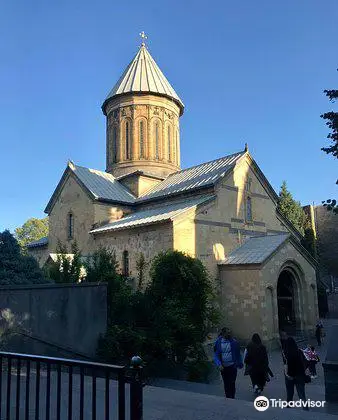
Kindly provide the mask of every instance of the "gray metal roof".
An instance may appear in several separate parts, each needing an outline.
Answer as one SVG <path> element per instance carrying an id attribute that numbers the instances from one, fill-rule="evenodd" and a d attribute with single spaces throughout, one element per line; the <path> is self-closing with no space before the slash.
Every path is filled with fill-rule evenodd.
<path id="1" fill-rule="evenodd" d="M 90 233 L 102 233 L 110 231 L 151 224 L 171 220 L 180 214 L 214 198 L 211 194 L 203 197 L 187 200 L 177 203 L 164 205 L 153 208 L 132 213 L 120 219 L 90 231 Z"/>
<path id="2" fill-rule="evenodd" d="M 118 81 L 108 95 L 105 102 L 111 98 L 117 95 L 129 93 L 153 93 L 167 96 L 177 101 L 183 110 L 184 106 L 181 100 L 152 57 L 146 47 L 142 45 L 136 55 L 130 63 Z"/>
<path id="3" fill-rule="evenodd" d="M 31 248 L 44 246 L 48 245 L 48 237 L 43 237 L 38 240 L 34 241 L 33 241 L 28 244 L 27 243 L 27 248 Z"/>
<path id="4" fill-rule="evenodd" d="M 77 177 L 97 200 L 101 199 L 129 203 L 131 204 L 135 202 L 135 198 L 130 191 L 125 188 L 120 182 L 118 182 L 114 176 L 106 172 L 88 168 L 69 163 L 69 167 Z"/>
<path id="5" fill-rule="evenodd" d="M 139 197 L 138 201 L 141 201 L 170 195 L 212 185 L 234 167 L 237 161 L 247 152 L 243 151 L 230 155 L 205 163 L 171 174 L 163 181 L 142 196 Z"/>
<path id="6" fill-rule="evenodd" d="M 232 265 L 255 264 L 261 264 L 285 242 L 290 236 L 290 234 L 285 234 L 273 235 L 269 235 L 257 237 L 253 237 L 248 240 L 242 245 L 230 253 L 226 259 L 218 264 L 225 265 Z"/>

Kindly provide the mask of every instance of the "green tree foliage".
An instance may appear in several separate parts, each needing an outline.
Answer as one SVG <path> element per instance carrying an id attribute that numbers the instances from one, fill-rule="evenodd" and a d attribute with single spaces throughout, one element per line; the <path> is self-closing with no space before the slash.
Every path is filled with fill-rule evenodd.
<path id="1" fill-rule="evenodd" d="M 304 231 L 304 236 L 301 242 L 304 247 L 313 257 L 313 258 L 317 259 L 317 253 L 316 240 L 314 232 L 312 228 L 313 227 L 307 227 Z"/>
<path id="2" fill-rule="evenodd" d="M 321 150 L 328 154 L 332 154 L 334 158 L 338 158 L 338 112 L 332 111 L 320 115 L 326 121 L 326 125 L 330 128 L 330 132 L 326 137 L 332 142 L 329 146 L 321 148 Z M 332 211 L 336 214 L 338 214 L 338 207 L 336 199 L 329 199 L 322 202 L 328 211 Z M 331 102 L 335 102 L 338 98 L 338 89 L 332 90 L 324 90 L 325 95 L 328 97 Z M 338 184 L 338 179 L 335 183 Z"/>
<path id="3" fill-rule="evenodd" d="M 22 226 L 15 229 L 15 236 L 19 244 L 22 248 L 26 247 L 28 243 L 42 238 L 43 237 L 48 236 L 48 217 L 42 219 L 32 218 L 28 219 Z"/>
<path id="4" fill-rule="evenodd" d="M 131 300 L 132 290 L 123 276 L 117 272 L 118 266 L 115 253 L 110 251 L 105 248 L 99 248 L 85 264 L 86 274 L 85 282 L 107 282 L 107 300 L 108 324 L 129 325 L 131 306 L 130 308 Z"/>
<path id="5" fill-rule="evenodd" d="M 75 240 L 71 246 L 71 252 L 72 256 L 68 254 L 68 250 L 66 246 L 58 242 L 57 250 L 56 251 L 57 255 L 57 259 L 55 262 L 51 262 L 47 270 L 48 276 L 56 283 L 77 283 L 80 278 L 82 264 L 81 259 L 81 253 Z"/>
<path id="6" fill-rule="evenodd" d="M 7 230 L 0 232 L 0 285 L 15 285 L 36 284 L 47 283 L 49 282 L 44 276 L 36 261 L 33 257 L 24 255 L 21 253 L 19 244 L 12 234 Z"/>
<path id="7" fill-rule="evenodd" d="M 103 264 L 110 267 L 100 274 L 98 270 L 92 279 L 98 278 L 108 282 L 108 292 L 109 324 L 107 334 L 100 340 L 98 353 L 104 360 L 112 362 L 128 360 L 132 355 L 139 354 L 151 364 L 155 361 L 164 360 L 174 362 L 183 362 L 189 356 L 201 357 L 203 353 L 201 349 L 206 336 L 210 329 L 218 319 L 218 312 L 213 309 L 211 303 L 213 298 L 212 291 L 207 272 L 202 263 L 198 260 L 176 251 L 169 251 L 160 254 L 155 258 L 150 269 L 150 282 L 143 292 L 139 289 L 133 292 L 126 282 L 126 279 L 117 273 L 115 264 Z M 106 251 L 101 250 L 100 260 Z M 109 261 L 110 256 L 106 255 L 104 259 Z M 92 262 L 92 266 L 100 265 Z M 88 267 L 88 275 L 91 275 Z"/>
<path id="8" fill-rule="evenodd" d="M 144 254 L 142 253 L 140 253 L 138 258 L 136 261 L 136 267 L 138 275 L 137 276 L 138 284 L 137 286 L 138 290 L 142 290 L 144 284 L 145 274 L 146 268 L 147 270 L 148 263 L 145 259 Z"/>
<path id="9" fill-rule="evenodd" d="M 284 180 L 279 194 L 279 199 L 278 208 L 281 213 L 303 234 L 308 225 L 308 220 L 306 215 L 300 203 L 300 202 L 295 201 L 291 193 L 288 191 L 287 186 Z"/>

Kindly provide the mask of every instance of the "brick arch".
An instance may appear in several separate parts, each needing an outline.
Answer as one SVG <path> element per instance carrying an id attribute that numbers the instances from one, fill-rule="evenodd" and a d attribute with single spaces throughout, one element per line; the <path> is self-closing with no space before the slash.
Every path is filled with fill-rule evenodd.
<path id="1" fill-rule="evenodd" d="M 289 329 L 289 334 L 295 334 L 304 329 L 305 321 L 305 289 L 306 291 L 305 275 L 303 270 L 299 263 L 295 260 L 290 259 L 284 262 L 280 268 L 277 276 L 276 291 L 279 329 Z M 278 289 L 282 290 L 282 289 L 290 291 L 290 296 L 281 296 Z M 289 320 L 289 324 L 287 323 L 287 319 Z"/>

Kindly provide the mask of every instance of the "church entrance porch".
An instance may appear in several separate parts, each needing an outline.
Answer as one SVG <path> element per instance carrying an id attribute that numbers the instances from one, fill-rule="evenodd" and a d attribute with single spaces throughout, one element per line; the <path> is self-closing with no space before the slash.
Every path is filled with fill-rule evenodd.
<path id="1" fill-rule="evenodd" d="M 221 284 L 222 302 L 222 311 L 224 315 L 223 324 L 230 327 L 236 337 L 245 345 L 251 338 L 253 333 L 258 333 L 269 348 L 279 347 L 280 330 L 283 330 L 292 336 L 304 338 L 314 333 L 314 328 L 318 315 L 318 309 L 316 297 L 316 277 L 314 265 L 297 242 L 285 234 L 251 238 L 242 245 L 229 254 L 226 260 L 218 264 Z"/>

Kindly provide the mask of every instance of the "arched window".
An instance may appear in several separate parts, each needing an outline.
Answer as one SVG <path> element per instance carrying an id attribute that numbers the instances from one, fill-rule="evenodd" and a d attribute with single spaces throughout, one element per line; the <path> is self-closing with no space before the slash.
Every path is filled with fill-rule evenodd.
<path id="1" fill-rule="evenodd" d="M 72 213 L 68 213 L 67 230 L 68 228 L 68 239 L 72 239 L 74 236 L 74 218 Z"/>
<path id="2" fill-rule="evenodd" d="M 126 121 L 125 124 L 125 143 L 126 151 L 125 155 L 126 159 L 130 159 L 130 125 L 128 121 Z"/>
<path id="3" fill-rule="evenodd" d="M 159 159 L 159 123 L 157 122 L 155 122 L 155 158 L 158 159 Z"/>
<path id="4" fill-rule="evenodd" d="M 128 276 L 129 274 L 129 254 L 127 250 L 126 249 L 123 253 L 123 270 L 122 274 L 125 276 Z"/>
<path id="5" fill-rule="evenodd" d="M 141 159 L 142 158 L 144 157 L 144 121 L 140 121 L 139 126 L 139 145 L 140 149 L 139 153 Z"/>
<path id="6" fill-rule="evenodd" d="M 171 158 L 171 135 L 170 126 L 168 125 L 167 131 L 168 130 L 167 134 L 168 144 L 168 159 L 170 162 Z"/>
<path id="7" fill-rule="evenodd" d="M 250 197 L 247 197 L 246 202 L 246 220 L 248 221 L 252 221 L 252 201 Z"/>
<path id="8" fill-rule="evenodd" d="M 112 139 L 113 146 L 112 157 L 113 162 L 117 162 L 117 127 L 115 126 L 113 126 Z"/>

